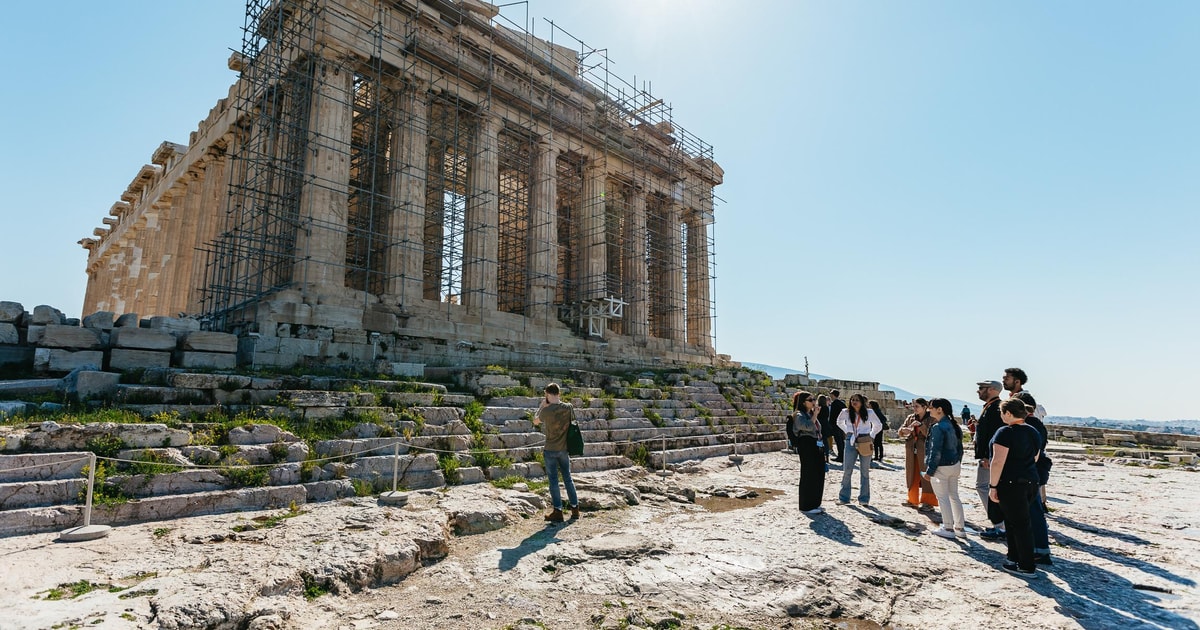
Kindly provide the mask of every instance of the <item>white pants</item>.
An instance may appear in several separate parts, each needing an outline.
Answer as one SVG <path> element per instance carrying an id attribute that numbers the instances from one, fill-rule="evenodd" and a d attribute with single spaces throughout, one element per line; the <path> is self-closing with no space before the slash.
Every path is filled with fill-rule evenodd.
<path id="1" fill-rule="evenodd" d="M 962 530 L 965 526 L 964 513 L 959 494 L 959 479 L 961 471 L 961 462 L 956 464 L 939 466 L 930 480 L 933 491 L 938 501 L 942 517 L 942 528 L 952 530 Z"/>

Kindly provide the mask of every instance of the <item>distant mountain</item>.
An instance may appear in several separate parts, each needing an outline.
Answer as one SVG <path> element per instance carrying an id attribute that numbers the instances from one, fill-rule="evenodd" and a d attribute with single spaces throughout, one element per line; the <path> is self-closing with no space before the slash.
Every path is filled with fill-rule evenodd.
<path id="1" fill-rule="evenodd" d="M 803 370 L 746 362 L 742 362 L 742 365 L 748 368 L 765 372 L 775 379 L 782 379 L 787 374 L 804 374 Z M 931 398 L 929 394 L 919 395 L 901 388 L 881 383 L 879 386 L 880 390 L 893 392 L 898 400 L 910 401 L 920 397 Z M 981 405 L 964 401 L 959 399 L 948 399 L 953 405 L 957 416 L 965 403 L 976 417 L 981 411 Z M 818 380 L 834 379 L 838 377 L 827 376 L 810 372 L 809 377 Z"/>
<path id="2" fill-rule="evenodd" d="M 1140 419 L 1134 420 L 1120 420 L 1091 417 L 1049 416 L 1044 421 L 1049 424 L 1053 424 L 1105 428 L 1129 431 L 1175 433 L 1190 435 L 1200 435 L 1200 419 L 1185 419 L 1166 421 L 1156 421 Z M 787 374 L 803 374 L 803 370 L 745 362 L 741 362 L 744 367 L 765 372 L 775 379 L 781 379 Z M 928 394 L 919 395 L 897 387 L 880 383 L 879 389 L 894 392 L 898 400 L 910 401 L 920 397 L 931 398 Z M 978 416 L 982 409 L 981 405 L 957 399 L 949 399 L 957 414 L 965 403 L 974 415 Z M 837 378 L 810 372 L 810 378 L 821 380 Z"/>
<path id="3" fill-rule="evenodd" d="M 1049 424 L 1054 424 L 1115 429 L 1128 431 L 1174 433 L 1189 435 L 1200 435 L 1200 420 L 1185 420 L 1155 421 L 1139 419 L 1135 420 L 1119 420 L 1088 417 L 1048 416 L 1044 421 Z"/>

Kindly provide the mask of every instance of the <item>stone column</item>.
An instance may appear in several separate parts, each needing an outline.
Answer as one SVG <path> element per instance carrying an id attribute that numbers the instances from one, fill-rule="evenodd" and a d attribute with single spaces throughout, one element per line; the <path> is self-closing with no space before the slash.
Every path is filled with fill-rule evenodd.
<path id="1" fill-rule="evenodd" d="M 310 115 L 308 123 L 307 152 L 300 204 L 300 224 L 297 231 L 293 281 L 303 286 L 344 288 L 345 284 L 345 268 L 350 169 L 350 150 L 353 113 L 353 73 L 334 60 L 322 58 L 316 61 Z"/>
<path id="2" fill-rule="evenodd" d="M 185 201 L 185 210 L 174 227 L 179 234 L 178 241 L 173 253 L 176 263 L 171 274 L 171 297 L 170 310 L 167 314 L 173 316 L 180 312 L 196 312 L 191 310 L 194 268 L 196 261 L 196 246 L 199 218 L 203 214 L 206 188 L 212 188 L 209 180 L 211 160 L 203 163 L 198 162 L 188 173 L 189 180 Z"/>
<path id="3" fill-rule="evenodd" d="M 391 201 L 387 261 L 387 276 L 385 292 L 403 304 L 418 303 L 423 297 L 424 230 L 426 207 L 426 173 L 428 145 L 428 86 L 423 83 L 408 85 L 399 95 L 400 106 L 396 109 L 390 148 L 393 158 L 390 170 L 390 197 Z"/>
<path id="4" fill-rule="evenodd" d="M 686 308 L 686 298 L 684 286 L 684 278 L 681 207 L 678 201 L 668 198 L 665 207 L 664 228 L 666 232 L 663 239 L 666 250 L 664 286 L 666 337 L 674 341 L 684 342 L 686 334 L 685 324 Z"/>
<path id="5" fill-rule="evenodd" d="M 710 255 L 707 234 L 707 228 L 713 221 L 711 188 L 706 188 L 700 201 L 701 207 L 690 212 L 687 219 L 687 342 L 692 345 L 712 349 L 711 328 L 711 300 Z"/>
<path id="6" fill-rule="evenodd" d="M 466 207 L 462 284 L 463 302 L 472 312 L 497 310 L 498 303 L 497 282 L 499 201 L 498 133 L 501 127 L 501 119 L 485 112 L 479 119 L 468 167 L 468 186 L 470 193 Z"/>
<path id="7" fill-rule="evenodd" d="M 196 231 L 196 236 L 192 244 L 194 261 L 191 267 L 187 305 L 188 312 L 199 313 L 203 310 L 203 296 L 207 277 L 209 257 L 208 249 L 217 236 L 226 208 L 229 189 L 229 161 L 228 152 L 233 134 L 227 134 L 222 137 L 222 142 L 210 148 L 206 160 L 206 174 L 201 191 L 201 202 Z"/>
<path id="8" fill-rule="evenodd" d="M 623 266 L 626 276 L 622 281 L 627 293 L 625 298 L 627 305 L 624 310 L 624 334 L 643 341 L 648 335 L 648 275 L 646 261 L 646 199 L 644 191 L 636 186 L 628 189 L 628 215 L 625 222 L 624 246 L 625 258 Z"/>
<path id="9" fill-rule="evenodd" d="M 129 245 L 126 256 L 127 282 L 121 282 L 122 296 L 125 302 L 144 314 L 151 306 L 156 304 L 157 284 L 151 281 L 150 275 L 152 262 L 162 254 L 162 221 L 170 210 L 170 198 L 163 199 L 159 199 L 143 211 L 142 217 L 132 224 L 126 233 L 126 239 Z M 158 266 L 154 265 L 155 282 L 157 280 Z"/>
<path id="10" fill-rule="evenodd" d="M 607 169 L 602 156 L 591 156 L 584 169 L 582 211 L 582 232 L 580 236 L 582 253 L 580 275 L 582 299 L 594 299 L 606 297 L 606 286 L 605 275 L 607 271 L 606 216 L 605 211 Z"/>
<path id="11" fill-rule="evenodd" d="M 556 318 L 554 299 L 556 294 L 557 276 L 557 186 L 556 163 L 560 150 L 544 138 L 538 144 L 538 152 L 535 161 L 531 194 L 528 278 L 529 286 L 526 316 L 538 322 L 549 322 Z"/>
<path id="12" fill-rule="evenodd" d="M 163 276 L 162 271 L 166 233 L 163 224 L 164 219 L 170 207 L 169 200 L 165 203 L 160 200 L 149 208 L 144 215 L 146 222 L 143 229 L 149 237 L 143 251 L 143 257 L 147 266 L 147 289 L 143 294 L 138 307 L 148 314 L 156 312 L 159 302 L 159 298 L 164 289 L 162 285 Z"/>
<path id="13" fill-rule="evenodd" d="M 185 245 L 184 235 L 188 215 L 194 214 L 199 206 L 201 187 L 199 170 L 193 167 L 177 182 L 184 187 L 173 196 L 169 215 L 162 225 L 162 229 L 166 231 L 166 237 L 162 269 L 159 276 L 160 289 L 156 312 L 146 312 L 145 316 L 160 315 L 175 316 L 185 308 L 186 290 L 181 284 L 187 281 L 190 271 L 184 269 L 186 262 L 182 250 Z"/>

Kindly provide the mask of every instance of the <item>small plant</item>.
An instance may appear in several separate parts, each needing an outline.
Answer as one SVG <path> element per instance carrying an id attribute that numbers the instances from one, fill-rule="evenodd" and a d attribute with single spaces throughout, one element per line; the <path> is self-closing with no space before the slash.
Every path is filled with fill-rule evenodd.
<path id="1" fill-rule="evenodd" d="M 64 598 L 68 598 L 73 599 L 98 589 L 106 585 L 95 584 L 87 580 L 80 580 L 76 582 L 61 584 L 58 587 L 52 588 L 47 592 L 44 599 L 49 600 L 60 600 Z"/>
<path id="2" fill-rule="evenodd" d="M 606 419 L 610 420 L 615 419 L 616 415 L 615 410 L 615 398 L 611 395 L 605 395 L 603 399 L 603 404 L 607 412 Z"/>
<path id="3" fill-rule="evenodd" d="M 104 457 L 111 458 L 116 456 L 118 452 L 125 449 L 126 445 L 122 439 L 116 436 L 106 434 L 89 439 L 85 444 L 85 449 L 94 453 L 99 457 Z"/>
<path id="4" fill-rule="evenodd" d="M 494 398 L 501 397 L 534 397 L 535 394 L 531 388 L 523 386 L 514 386 L 516 387 L 500 388 L 494 390 L 490 393 L 490 397 Z"/>
<path id="5" fill-rule="evenodd" d="M 158 527 L 153 530 L 152 533 L 156 538 L 162 538 L 170 533 L 174 528 L 162 527 Z"/>
<path id="6" fill-rule="evenodd" d="M 661 415 L 649 408 L 643 408 L 643 415 L 650 421 L 652 425 L 658 428 L 664 427 L 665 423 Z"/>
<path id="7" fill-rule="evenodd" d="M 455 455 L 448 453 L 438 453 L 439 467 L 444 475 L 445 481 L 448 485 L 458 485 L 461 481 L 460 463 Z"/>
<path id="8" fill-rule="evenodd" d="M 122 493 L 120 489 L 113 485 L 107 483 L 108 469 L 104 462 L 97 461 L 94 478 L 92 500 L 94 505 L 104 505 L 109 506 L 122 504 L 128 502 L 128 497 Z M 87 488 L 83 487 L 80 491 L 78 499 L 81 503 L 86 501 Z M 89 466 L 84 466 L 81 471 L 81 475 L 86 479 L 89 475 Z"/>
<path id="9" fill-rule="evenodd" d="M 518 483 L 524 483 L 526 482 L 525 478 L 515 475 L 509 475 L 500 478 L 491 480 L 490 483 L 495 487 L 502 489 L 510 489 Z"/>
<path id="10" fill-rule="evenodd" d="M 356 496 L 363 497 L 371 496 L 374 492 L 374 488 L 373 484 L 370 480 L 359 478 L 351 478 L 351 483 L 355 491 Z"/>
<path id="11" fill-rule="evenodd" d="M 304 596 L 306 600 L 312 601 L 323 595 L 327 594 L 330 591 L 326 585 L 318 581 L 316 577 L 304 571 L 301 576 L 304 587 Z"/>
<path id="12" fill-rule="evenodd" d="M 648 468 L 650 467 L 650 454 L 645 444 L 637 444 L 626 447 L 625 456 L 636 464 Z"/>
<path id="13" fill-rule="evenodd" d="M 220 469 L 220 473 L 229 480 L 230 487 L 234 488 L 266 486 L 269 480 L 269 471 L 264 467 L 250 466 L 246 460 L 240 458 L 232 461 L 230 466 Z"/>
<path id="14" fill-rule="evenodd" d="M 273 460 L 276 463 L 286 460 L 288 453 L 288 444 L 280 442 L 276 442 L 269 445 L 267 449 Z"/>

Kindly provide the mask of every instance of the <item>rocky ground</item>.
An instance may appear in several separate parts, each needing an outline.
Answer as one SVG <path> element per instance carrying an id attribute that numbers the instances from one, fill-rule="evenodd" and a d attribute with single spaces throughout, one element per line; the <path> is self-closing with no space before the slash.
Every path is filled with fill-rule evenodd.
<path id="1" fill-rule="evenodd" d="M 721 457 L 668 478 L 631 470 L 579 475 L 586 512 L 579 521 L 547 526 L 541 519 L 544 495 L 477 485 L 411 493 L 407 507 L 382 507 L 372 498 L 298 506 L 293 510 L 218 515 L 114 528 L 106 539 L 60 544 L 52 533 L 0 539 L 0 628 L 457 628 L 954 628 L 1197 628 L 1200 617 L 1200 486 L 1195 469 L 1143 467 L 1066 452 L 1055 456 L 1051 524 L 1054 564 L 1032 581 L 997 571 L 1004 545 L 979 539 L 952 542 L 929 534 L 937 519 L 904 507 L 900 445 L 888 444 L 888 463 L 872 472 L 872 507 L 834 505 L 840 470 L 832 468 L 826 488 L 826 514 L 810 518 L 797 512 L 797 458 L 787 453 L 751 455 L 738 467 Z M 977 497 L 969 487 L 975 468 L 966 466 L 962 493 L 971 523 L 982 519 Z"/>

